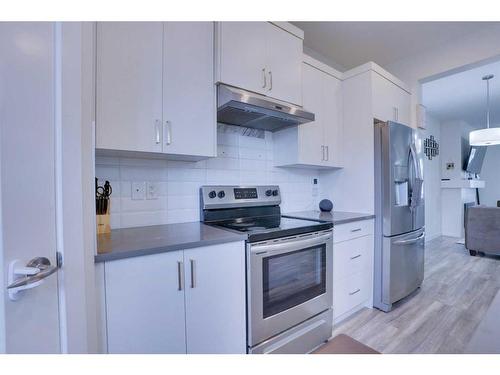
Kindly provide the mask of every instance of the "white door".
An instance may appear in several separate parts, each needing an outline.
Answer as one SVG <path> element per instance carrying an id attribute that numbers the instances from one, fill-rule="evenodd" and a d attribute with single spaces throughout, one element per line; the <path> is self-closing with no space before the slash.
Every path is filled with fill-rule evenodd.
<path id="1" fill-rule="evenodd" d="M 324 95 L 323 101 L 324 121 L 323 125 L 324 129 L 324 143 L 326 147 L 326 160 L 324 163 L 329 166 L 336 167 L 341 167 L 343 164 L 343 147 L 342 143 L 343 135 L 343 127 L 342 98 L 341 81 L 334 77 L 324 73 L 324 79 L 323 83 Z"/>
<path id="2" fill-rule="evenodd" d="M 187 353 L 246 353 L 245 254 L 244 242 L 231 243 L 187 250 L 184 251 L 184 256 L 186 271 L 186 321 Z"/>
<path id="3" fill-rule="evenodd" d="M 280 100 L 298 105 L 302 105 L 302 95 L 301 91 L 302 79 L 302 71 L 303 40 L 270 23 L 266 23 L 267 28 L 266 39 L 268 51 L 268 67 L 267 71 L 268 77 L 267 95 Z"/>
<path id="4" fill-rule="evenodd" d="M 301 164 L 322 165 L 326 154 L 324 147 L 323 115 L 323 85 L 324 73 L 313 67 L 307 64 L 302 64 L 303 74 L 303 84 L 302 88 L 304 109 L 305 108 L 315 114 L 315 121 L 305 124 L 299 126 L 299 158 Z"/>
<path id="5" fill-rule="evenodd" d="M 163 25 L 159 22 L 103 22 L 97 24 L 97 70 L 96 93 L 96 147 L 102 149 L 154 152 L 162 152 L 161 136 L 162 120 L 162 49 Z"/>
<path id="6" fill-rule="evenodd" d="M 106 305 L 108 353 L 186 353 L 183 270 L 183 251 L 171 252 L 105 262 Z"/>
<path id="7" fill-rule="evenodd" d="M 32 258 L 45 257 L 54 265 L 56 261 L 56 154 L 56 126 L 55 65 L 56 59 L 55 24 L 47 22 L 34 23 L 0 23 L 0 110 L 1 208 L 2 222 L 1 233 L 3 253 L 0 253 L 0 265 L 4 274 L 0 296 L 4 295 L 4 322 L 0 322 L 5 328 L 5 349 L 7 353 L 61 353 L 59 326 L 57 273 L 49 276 L 37 287 L 20 292 L 16 301 L 9 300 L 7 291 L 9 263 L 19 259 L 19 265 L 26 265 Z"/>
<path id="8" fill-rule="evenodd" d="M 216 156 L 216 134 L 215 97 L 213 45 L 214 24 L 210 22 L 165 22 L 164 27 L 163 104 L 164 134 L 163 139 L 163 153 L 212 157 Z"/>
<path id="9" fill-rule="evenodd" d="M 220 49 L 220 80 L 227 84 L 248 90 L 263 94 L 267 94 L 269 85 L 269 81 L 266 74 L 267 60 L 267 22 L 220 22 L 218 26 Z"/>

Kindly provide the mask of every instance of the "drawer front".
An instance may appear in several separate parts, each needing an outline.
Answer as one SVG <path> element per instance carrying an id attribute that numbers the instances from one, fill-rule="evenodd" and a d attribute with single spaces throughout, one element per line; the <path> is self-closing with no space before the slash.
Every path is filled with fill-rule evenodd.
<path id="1" fill-rule="evenodd" d="M 363 271 L 352 275 L 340 281 L 334 283 L 334 304 L 333 308 L 335 318 L 347 312 L 358 305 L 368 300 L 371 292 L 370 283 L 371 272 Z"/>
<path id="2" fill-rule="evenodd" d="M 333 256 L 334 264 L 334 280 L 339 280 L 364 270 L 367 270 L 371 262 L 373 255 L 374 240 L 372 235 L 362 237 L 338 243 L 334 245 L 334 258 Z"/>
<path id="3" fill-rule="evenodd" d="M 334 243 L 340 242 L 372 234 L 374 233 L 374 223 L 372 219 L 370 220 L 366 220 L 349 223 L 334 226 Z"/>

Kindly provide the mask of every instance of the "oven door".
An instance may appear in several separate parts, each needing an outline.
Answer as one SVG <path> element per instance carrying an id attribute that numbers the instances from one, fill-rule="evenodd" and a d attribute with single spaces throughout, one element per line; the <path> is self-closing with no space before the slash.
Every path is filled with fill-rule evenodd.
<path id="1" fill-rule="evenodd" d="M 254 346 L 273 336 L 282 332 L 332 307 L 332 275 L 333 269 L 332 258 L 333 244 L 331 231 L 326 231 L 248 245 L 248 315 L 249 319 L 248 330 L 249 346 Z"/>

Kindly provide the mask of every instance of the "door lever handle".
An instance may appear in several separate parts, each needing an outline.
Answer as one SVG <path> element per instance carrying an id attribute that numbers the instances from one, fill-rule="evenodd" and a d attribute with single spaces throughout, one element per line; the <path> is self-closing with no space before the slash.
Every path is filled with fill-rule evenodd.
<path id="1" fill-rule="evenodd" d="M 7 288 L 10 300 L 19 300 L 19 292 L 39 286 L 44 280 L 46 278 L 54 273 L 58 271 L 58 267 L 51 264 L 49 259 L 45 257 L 38 257 L 31 260 L 23 267 L 20 260 L 15 260 L 10 263 L 8 274 L 8 284 Z"/>

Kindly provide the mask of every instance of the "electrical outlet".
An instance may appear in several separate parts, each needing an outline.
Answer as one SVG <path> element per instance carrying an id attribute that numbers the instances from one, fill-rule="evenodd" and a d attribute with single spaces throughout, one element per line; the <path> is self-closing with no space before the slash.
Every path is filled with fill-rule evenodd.
<path id="1" fill-rule="evenodd" d="M 146 185 L 146 199 L 151 200 L 158 199 L 159 195 L 159 184 L 156 182 L 147 182 Z"/>
<path id="2" fill-rule="evenodd" d="M 144 200 L 146 195 L 145 182 L 132 182 L 132 200 Z"/>
<path id="3" fill-rule="evenodd" d="M 316 178 L 313 179 L 312 191 L 312 195 L 313 197 L 317 197 L 319 194 L 319 190 L 318 179 Z"/>

